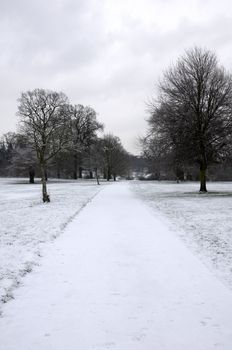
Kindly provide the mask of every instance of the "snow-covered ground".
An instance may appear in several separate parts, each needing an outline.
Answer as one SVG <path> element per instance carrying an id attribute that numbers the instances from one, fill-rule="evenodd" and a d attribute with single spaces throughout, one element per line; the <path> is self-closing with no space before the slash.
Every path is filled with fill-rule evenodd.
<path id="1" fill-rule="evenodd" d="M 36 184 L 30 185 L 27 179 L 0 179 L 0 281 L 0 305 L 5 302 L 13 297 L 13 290 L 20 282 L 23 276 L 32 269 L 34 265 L 38 263 L 46 245 L 63 232 L 65 227 L 83 206 L 90 201 L 93 196 L 106 185 L 97 186 L 95 182 L 87 181 L 49 181 L 48 186 L 50 193 L 52 202 L 44 205 L 41 201 L 41 185 L 38 179 Z"/>
<path id="2" fill-rule="evenodd" d="M 232 289 L 232 182 L 220 182 L 208 183 L 208 193 L 204 194 L 199 194 L 199 183 L 190 182 L 182 183 L 150 181 L 138 181 L 132 183 L 131 187 L 140 198 L 157 211 L 158 208 L 165 223 L 169 223 L 169 227 L 177 233 L 184 241 L 187 245 L 213 272 L 217 277 Z"/>
<path id="3" fill-rule="evenodd" d="M 232 350 L 232 293 L 197 259 L 172 230 L 167 229 L 166 219 L 160 220 L 160 213 L 152 210 L 133 194 L 127 183 L 117 183 L 110 186 L 106 186 L 77 216 L 66 228 L 64 233 L 50 244 L 44 256 L 40 261 L 40 266 L 35 266 L 32 273 L 26 275 L 22 286 L 15 290 L 15 299 L 8 302 L 3 308 L 3 315 L 0 319 L 0 350 L 7 350 L 128 350 Z"/>

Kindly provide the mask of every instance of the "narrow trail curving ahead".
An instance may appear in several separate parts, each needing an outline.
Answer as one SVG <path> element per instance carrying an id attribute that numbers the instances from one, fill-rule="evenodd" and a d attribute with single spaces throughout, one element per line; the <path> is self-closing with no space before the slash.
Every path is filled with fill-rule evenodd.
<path id="1" fill-rule="evenodd" d="M 96 196 L 68 226 L 64 234 L 55 241 L 41 261 L 41 265 L 24 279 L 24 284 L 15 293 L 15 299 L 5 306 L 3 315 L 0 319 L 0 350 L 102 350 L 106 349 L 119 350 L 210 350 L 215 349 L 232 350 L 232 293 L 213 276 L 165 225 L 144 203 L 135 197 L 126 183 L 118 183 L 107 187 Z"/>

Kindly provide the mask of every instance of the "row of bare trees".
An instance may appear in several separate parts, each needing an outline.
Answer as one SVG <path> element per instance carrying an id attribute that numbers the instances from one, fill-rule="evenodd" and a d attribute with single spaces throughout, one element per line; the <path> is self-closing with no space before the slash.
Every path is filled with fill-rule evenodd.
<path id="1" fill-rule="evenodd" d="M 149 115 L 148 122 L 149 127 L 147 134 L 142 140 L 143 152 L 149 161 L 156 163 L 158 168 L 167 167 L 167 163 L 171 163 L 177 170 L 189 165 L 198 165 L 199 169 L 200 187 L 200 192 L 206 192 L 206 173 L 209 165 L 218 163 L 226 159 L 231 156 L 232 140 L 232 75 L 219 65 L 216 55 L 208 50 L 196 47 L 185 52 L 185 55 L 179 58 L 176 64 L 172 66 L 164 72 L 163 78 L 158 85 L 158 96 L 153 97 L 148 106 L 148 111 Z"/>
<path id="2" fill-rule="evenodd" d="M 31 184 L 33 183 L 36 170 L 40 173 L 42 185 L 42 197 L 44 202 L 49 202 L 50 200 L 47 190 L 47 172 L 55 170 L 58 177 L 71 177 L 75 179 L 82 176 L 83 168 L 88 169 L 90 178 L 94 173 L 99 184 L 99 171 L 104 175 L 108 181 L 112 178 L 116 179 L 116 176 L 126 174 L 128 170 L 128 154 L 123 147 L 119 138 L 110 134 L 100 136 L 104 126 L 97 119 L 97 115 L 94 109 L 88 106 L 70 104 L 67 96 L 61 92 L 52 91 L 41 89 L 36 89 L 22 93 L 18 101 L 19 133 L 8 133 L 3 135 L 0 146 L 0 166 L 10 173 L 14 173 L 15 169 L 28 169 Z"/>

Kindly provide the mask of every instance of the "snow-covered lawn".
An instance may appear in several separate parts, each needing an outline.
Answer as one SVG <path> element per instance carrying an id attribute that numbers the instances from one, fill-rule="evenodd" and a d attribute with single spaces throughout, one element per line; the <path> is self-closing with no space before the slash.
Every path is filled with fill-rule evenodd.
<path id="1" fill-rule="evenodd" d="M 155 209 L 158 209 L 162 215 L 165 223 L 169 222 L 169 226 L 182 238 L 187 245 L 226 285 L 232 288 L 232 183 L 226 182 L 222 182 L 208 183 L 208 194 L 198 194 L 199 184 L 190 182 L 182 183 L 150 181 L 137 181 L 130 184 L 133 191 L 149 205 Z"/>
<path id="2" fill-rule="evenodd" d="M 13 290 L 20 282 L 22 277 L 33 268 L 33 265 L 37 264 L 41 255 L 43 255 L 43 251 L 47 244 L 59 236 L 66 226 L 83 206 L 100 190 L 106 185 L 97 186 L 94 181 L 67 181 L 63 180 L 55 181 L 49 180 L 48 185 L 52 202 L 44 205 L 41 201 L 41 185 L 38 179 L 35 185 L 29 184 L 27 179 L 0 179 L 0 281 L 0 304 L 13 297 Z"/>

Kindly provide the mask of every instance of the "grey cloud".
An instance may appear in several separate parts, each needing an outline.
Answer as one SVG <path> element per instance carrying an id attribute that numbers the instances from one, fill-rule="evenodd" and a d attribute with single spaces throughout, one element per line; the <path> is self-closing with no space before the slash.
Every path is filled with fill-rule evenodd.
<path id="1" fill-rule="evenodd" d="M 54 69 L 59 68 L 66 62 L 79 64 L 94 59 L 95 53 L 102 43 L 103 29 L 99 18 L 98 11 L 91 8 L 91 2 L 80 1 L 74 2 L 63 2 L 55 1 L 51 2 L 41 1 L 22 1 L 18 2 L 14 2 L 14 7 L 8 6 L 8 12 L 5 7 L 2 16 L 5 12 L 5 16 L 1 26 L 1 31 L 5 33 L 6 39 L 4 50 L 8 53 L 8 59 L 16 68 L 26 62 L 27 64 L 27 70 L 32 64 L 32 68 L 36 68 L 37 58 L 40 59 L 43 68 Z M 53 8 L 52 3 L 56 5 Z M 45 59 L 43 60 L 43 54 Z"/>
<path id="2" fill-rule="evenodd" d="M 119 28 L 115 29 L 109 28 L 107 24 L 109 20 L 105 5 L 110 3 L 114 7 L 114 1 L 104 0 L 54 0 L 50 1 L 10 0 L 0 2 L 0 101 L 2 108 L 0 116 L 0 132 L 4 132 L 11 128 L 15 121 L 14 114 L 17 108 L 17 99 L 21 91 L 38 87 L 50 88 L 64 91 L 70 98 L 73 103 L 80 103 L 92 105 L 99 113 L 99 117 L 107 127 L 108 131 L 117 133 L 129 150 L 133 150 L 136 137 L 146 129 L 145 116 L 145 101 L 154 90 L 155 85 L 163 70 L 188 48 L 194 45 L 200 45 L 215 50 L 223 64 L 230 70 L 232 58 L 230 50 L 230 34 L 232 30 L 232 23 L 227 0 L 224 0 L 226 7 L 220 6 L 213 0 L 206 4 L 196 0 L 199 5 L 199 17 L 183 16 L 178 18 L 177 25 L 173 28 L 163 26 L 166 30 L 161 30 L 155 20 L 149 23 L 137 14 L 136 18 L 130 15 L 130 9 L 121 15 Z M 180 9 L 181 0 L 167 0 L 164 5 L 176 3 Z M 151 0 L 146 0 L 145 5 L 153 4 Z M 164 22 L 166 17 L 164 12 L 162 16 Z M 211 3 L 214 8 L 209 7 Z"/>

